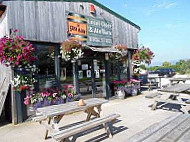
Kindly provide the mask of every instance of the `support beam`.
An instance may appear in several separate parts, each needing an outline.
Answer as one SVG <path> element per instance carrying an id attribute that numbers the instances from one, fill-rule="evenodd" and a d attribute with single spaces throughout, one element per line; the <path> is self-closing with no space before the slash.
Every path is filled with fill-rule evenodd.
<path id="1" fill-rule="evenodd" d="M 58 87 L 60 87 L 60 61 L 58 55 L 59 57 L 59 47 L 58 46 L 54 46 L 55 62 L 55 67 L 56 79 Z"/>
<path id="2" fill-rule="evenodd" d="M 92 58 L 91 60 L 91 74 L 92 88 L 92 97 L 95 98 L 96 89 L 95 78 L 94 64 L 94 62 Z"/>
<path id="3" fill-rule="evenodd" d="M 111 94 L 110 90 L 110 86 L 109 83 L 110 83 L 109 80 L 110 82 L 109 77 L 110 79 L 109 68 L 110 68 L 109 65 L 109 61 L 105 59 L 105 75 L 106 89 L 105 87 L 106 91 L 106 99 L 110 99 L 109 98 Z"/>
<path id="4" fill-rule="evenodd" d="M 12 113 L 12 121 L 13 125 L 14 125 L 18 124 L 17 115 L 16 99 L 16 95 L 14 89 L 13 91 L 13 87 L 11 84 L 11 99 Z M 11 81 L 14 77 L 14 69 L 12 69 L 12 78 Z"/>
<path id="5" fill-rule="evenodd" d="M 120 74 L 121 70 L 120 68 L 121 62 L 120 60 L 117 60 L 117 80 L 121 80 Z"/>
<path id="6" fill-rule="evenodd" d="M 76 93 L 79 93 L 79 82 L 78 79 L 79 81 L 78 76 L 78 68 L 77 61 L 74 61 L 73 64 L 73 82 L 75 89 Z"/>
<path id="7" fill-rule="evenodd" d="M 127 78 L 129 81 L 132 76 L 132 66 L 131 61 L 132 57 L 131 53 L 132 55 L 131 51 L 128 51 L 128 57 L 127 55 L 128 59 L 127 73 Z"/>

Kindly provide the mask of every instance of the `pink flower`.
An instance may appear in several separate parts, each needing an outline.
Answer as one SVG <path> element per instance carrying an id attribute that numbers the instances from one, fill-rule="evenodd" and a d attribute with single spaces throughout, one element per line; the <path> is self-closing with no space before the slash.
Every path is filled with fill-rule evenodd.
<path id="1" fill-rule="evenodd" d="M 18 32 L 18 29 L 16 29 L 13 31 L 14 33 Z"/>
<path id="2" fill-rule="evenodd" d="M 43 98 L 46 97 L 46 94 L 42 92 L 41 95 Z"/>
<path id="3" fill-rule="evenodd" d="M 68 93 L 68 95 L 70 98 L 72 94 L 70 93 Z"/>
<path id="4" fill-rule="evenodd" d="M 53 97 L 56 97 L 57 93 L 53 93 Z"/>
<path id="5" fill-rule="evenodd" d="M 29 105 L 30 103 L 29 99 L 27 99 L 29 98 L 25 99 L 24 103 L 25 105 Z"/>

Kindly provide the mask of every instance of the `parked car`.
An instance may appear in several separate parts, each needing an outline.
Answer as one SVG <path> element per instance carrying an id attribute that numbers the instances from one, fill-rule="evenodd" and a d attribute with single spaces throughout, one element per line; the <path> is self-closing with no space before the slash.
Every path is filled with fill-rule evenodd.
<path id="1" fill-rule="evenodd" d="M 174 69 L 172 68 L 166 68 L 162 69 L 159 69 L 155 71 L 157 72 L 159 76 L 170 77 L 174 76 L 176 74 Z"/>

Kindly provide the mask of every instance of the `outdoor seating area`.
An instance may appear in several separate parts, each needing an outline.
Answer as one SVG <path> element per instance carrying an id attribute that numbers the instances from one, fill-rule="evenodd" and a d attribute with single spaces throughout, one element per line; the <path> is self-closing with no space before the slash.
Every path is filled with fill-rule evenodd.
<path id="1" fill-rule="evenodd" d="M 57 141 L 66 141 L 66 139 L 80 132 L 82 132 L 86 130 L 91 129 L 102 124 L 103 124 L 109 137 L 112 137 L 112 122 L 117 119 L 120 115 L 116 114 L 111 114 L 107 116 L 100 117 L 100 112 L 102 111 L 101 107 L 101 105 L 109 101 L 101 99 L 94 98 L 92 99 L 88 99 L 83 102 L 85 104 L 79 104 L 82 102 L 78 101 L 72 102 L 64 104 L 52 106 L 49 106 L 37 109 L 36 114 L 37 116 L 33 118 L 33 121 L 38 122 L 43 125 L 46 129 L 45 135 L 45 139 L 47 139 L 49 135 L 54 139 Z M 63 129 L 61 128 L 65 126 L 60 126 L 59 123 L 65 114 L 66 115 L 71 114 L 79 111 L 83 111 L 88 114 L 87 115 L 85 122 L 73 126 L 66 129 L 61 130 Z M 96 117 L 96 119 L 91 120 L 92 115 Z M 96 112 L 95 108 L 96 109 L 98 110 Z"/>
<path id="2" fill-rule="evenodd" d="M 181 93 L 184 93 L 188 95 L 190 93 L 188 92 L 190 89 L 190 84 L 175 84 L 173 85 L 172 85 L 168 87 L 161 89 L 158 91 L 170 93 L 168 96 L 169 97 L 166 97 L 163 95 L 165 98 L 163 99 L 161 95 L 161 97 L 156 99 L 155 102 L 152 107 L 152 110 L 156 110 L 154 109 L 159 108 L 167 104 L 176 104 L 181 106 L 181 110 L 183 113 L 187 113 L 188 114 L 189 109 L 190 111 L 189 105 L 190 107 L 189 100 L 188 98 L 183 98 L 181 97 Z"/>
<path id="3" fill-rule="evenodd" d="M 188 43 L 187 28 L 190 22 L 187 12 L 190 3 L 186 1 L 151 0 L 147 1 L 117 1 L 95 0 L 0 0 L 0 142 L 190 142 L 190 64 Z M 130 17 L 136 22 L 132 21 L 126 17 Z"/>

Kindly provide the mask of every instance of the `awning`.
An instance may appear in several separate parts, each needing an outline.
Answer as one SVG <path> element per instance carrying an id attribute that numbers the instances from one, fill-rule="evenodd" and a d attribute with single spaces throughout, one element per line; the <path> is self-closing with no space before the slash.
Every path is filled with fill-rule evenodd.
<path id="1" fill-rule="evenodd" d="M 127 55 L 127 50 L 125 51 L 120 51 L 113 47 L 91 47 L 86 45 L 84 46 L 92 50 L 93 51 L 98 52 L 111 53 L 118 53 L 122 55 L 123 56 Z"/>

